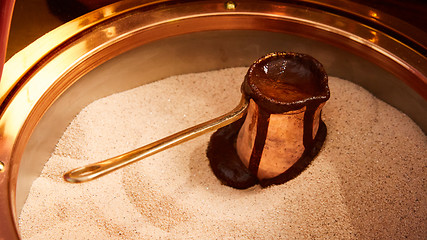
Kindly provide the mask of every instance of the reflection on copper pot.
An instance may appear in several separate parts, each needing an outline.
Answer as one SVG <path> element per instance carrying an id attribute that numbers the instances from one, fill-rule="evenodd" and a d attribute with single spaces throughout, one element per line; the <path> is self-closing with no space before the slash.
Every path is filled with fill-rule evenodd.
<path id="1" fill-rule="evenodd" d="M 326 126 L 321 120 L 321 109 L 330 96 L 328 84 L 328 77 L 322 65 L 314 58 L 306 54 L 280 52 L 269 54 L 255 62 L 249 69 L 242 85 L 242 93 L 248 98 L 249 104 L 245 120 L 241 123 L 228 128 L 223 128 L 213 135 L 207 153 L 213 173 L 225 184 L 237 188 L 247 188 L 259 182 L 263 186 L 283 183 L 293 178 L 303 170 L 318 153 L 326 136 Z M 236 137 L 234 149 L 222 143 L 233 144 Z M 239 165 L 238 161 L 242 161 L 243 165 Z"/>

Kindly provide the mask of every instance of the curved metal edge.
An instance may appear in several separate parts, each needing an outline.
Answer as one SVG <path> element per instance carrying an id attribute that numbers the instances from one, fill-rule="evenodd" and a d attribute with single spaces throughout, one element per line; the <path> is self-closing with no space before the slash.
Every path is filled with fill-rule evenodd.
<path id="1" fill-rule="evenodd" d="M 22 79 L 24 75 L 30 71 L 33 67 L 40 67 L 35 65 L 42 63 L 48 55 L 67 43 L 71 39 L 75 36 L 86 31 L 103 22 L 136 9 L 163 3 L 169 0 L 152 1 L 146 0 L 142 1 L 130 0 L 115 3 L 96 10 L 75 19 L 74 20 L 64 24 L 41 37 L 10 58 L 4 65 L 4 71 L 0 81 L 0 105 L 6 101 L 5 96 L 9 95 L 13 90 L 14 86 L 19 84 L 17 80 Z"/>
<path id="2" fill-rule="evenodd" d="M 146 1 L 129 0 L 112 4 L 99 9 L 82 16 L 55 29 L 43 36 L 13 56 L 5 65 L 5 76 L 1 77 L 0 86 L 0 104 L 5 101 L 4 96 L 7 96 L 13 86 L 17 84 L 14 80 L 18 79 L 41 59 L 48 53 L 65 42 L 64 39 L 71 39 L 70 32 L 76 35 L 94 26 L 99 23 L 142 7 L 153 7 L 157 5 L 179 3 L 179 1 L 164 0 L 156 1 Z M 346 0 L 339 1 L 327 0 L 303 0 L 297 1 L 289 0 L 286 4 L 292 4 L 302 6 L 306 6 L 313 9 L 320 9 L 326 12 L 336 14 L 354 19 L 364 19 L 367 25 L 374 28 L 380 26 L 389 33 L 392 32 L 391 37 L 396 38 L 392 33 L 398 34 L 397 39 L 406 38 L 427 51 L 427 34 L 419 29 L 409 24 L 394 17 L 377 10 Z M 419 53 L 426 57 L 424 52 Z M 10 72 L 6 69 L 14 69 Z M 42 44 L 47 42 L 50 44 Z M 236 1 L 239 5 L 239 1 Z"/>
<path id="3" fill-rule="evenodd" d="M 0 110 L 0 149 L 2 153 L 0 159 L 5 165 L 6 170 L 0 174 L 0 199 L 2 203 L 0 207 L 2 232 L 1 231 L 0 239 L 18 239 L 19 235 L 16 227 L 14 207 L 16 180 L 20 157 L 31 132 L 44 112 L 55 99 L 59 95 L 80 76 L 103 62 L 99 59 L 105 61 L 132 47 L 121 49 L 117 46 L 113 49 L 106 49 L 117 44 L 125 38 L 130 38 L 135 32 L 126 36 L 113 34 L 115 38 L 102 38 L 99 43 L 90 46 L 90 52 L 85 47 L 79 55 L 75 55 L 68 59 L 67 50 L 80 47 L 73 44 L 73 40 L 78 39 L 80 33 L 87 33 L 116 17 L 123 17 L 132 10 L 140 9 L 144 6 L 167 8 L 175 18 L 171 20 L 168 16 L 154 16 L 152 24 L 146 24 L 145 30 L 155 27 L 154 23 L 159 24 L 159 18 L 164 18 L 162 24 L 170 27 L 176 22 L 191 18 L 197 18 L 221 14 L 225 16 L 232 15 L 238 19 L 240 15 L 245 22 L 249 16 L 254 17 L 263 11 L 262 17 L 270 21 L 285 20 L 295 23 L 303 19 L 292 18 L 291 13 L 292 7 L 288 7 L 285 3 L 278 3 L 272 8 L 258 5 L 250 11 L 250 6 L 245 10 L 243 2 L 232 13 L 222 8 L 224 4 L 213 1 L 203 1 L 203 4 L 211 3 L 211 8 L 197 8 L 198 1 L 188 2 L 194 7 L 180 13 L 173 8 L 179 1 L 160 1 L 149 4 L 145 3 L 138 5 L 136 1 L 127 1 L 102 8 L 69 23 L 57 29 L 41 38 L 10 59 L 6 65 L 6 72 L 0 83 L 1 100 L 3 104 Z M 325 31 L 333 31 L 343 38 L 350 38 L 359 43 L 361 49 L 366 50 L 365 43 L 372 47 L 372 52 L 378 51 L 375 47 L 377 42 L 366 40 L 366 36 L 358 36 L 339 29 L 338 23 L 326 22 L 321 25 L 316 25 L 316 21 L 306 21 L 305 24 L 310 24 Z M 28 80 L 40 77 L 42 67 L 56 67 L 54 63 L 67 59 L 63 66 L 65 69 L 58 69 L 49 76 L 52 82 L 45 82 L 43 86 L 36 86 Z M 265 29 L 261 26 L 254 22 L 246 29 L 265 30 L 273 31 L 276 29 Z M 85 69 L 78 69 L 78 65 L 85 61 L 92 65 Z M 380 32 L 375 32 L 377 37 L 384 37 L 384 41 L 390 38 Z M 30 87 L 36 88 L 40 91 L 32 97 Z M 233 29 L 239 25 L 235 23 L 221 29 Z M 52 79 L 69 78 L 67 82 L 52 81 Z M 188 31 L 187 32 L 204 30 L 204 25 Z M 406 69 L 420 76 L 425 76 L 414 69 Z M 108 10 L 113 6 L 113 11 L 106 14 L 101 14 Z M 49 43 L 49 47 L 39 48 L 44 43 Z M 14 106 L 9 105 L 12 101 L 16 101 Z M 257 4 L 254 2 L 245 2 L 245 4 Z M 51 96 L 46 96 L 45 92 L 50 92 Z M 23 102 L 16 102 L 19 97 Z M 205 11 L 205 15 L 201 14 L 201 10 Z M 323 36 L 316 36 L 318 40 Z M 288 8 L 279 8 L 284 5 Z M 31 124 L 28 119 L 34 120 Z M 178 32 L 177 34 L 182 34 L 186 32 Z M 167 6 L 162 4 L 168 2 Z M 410 63 L 408 67 L 413 67 Z M 50 69 L 42 69 L 46 71 Z"/>
<path id="4" fill-rule="evenodd" d="M 418 51 L 423 55 L 427 55 L 427 33 L 421 29 L 395 17 L 380 10 L 362 5 L 354 1 L 344 0 L 290 0 L 289 2 L 314 8 L 319 9 L 355 20 L 373 28 L 381 31 L 406 44 Z"/>

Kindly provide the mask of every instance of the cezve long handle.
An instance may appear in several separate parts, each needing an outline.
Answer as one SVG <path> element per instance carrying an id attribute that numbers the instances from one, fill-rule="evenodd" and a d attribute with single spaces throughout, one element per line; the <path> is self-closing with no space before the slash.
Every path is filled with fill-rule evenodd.
<path id="1" fill-rule="evenodd" d="M 248 102 L 246 98 L 242 96 L 240 103 L 230 112 L 219 117 L 189 128 L 139 148 L 123 154 L 100 162 L 87 165 L 70 171 L 64 174 L 64 179 L 68 182 L 73 183 L 77 183 L 89 181 L 107 174 L 115 170 L 164 150 L 201 135 L 209 131 L 213 131 L 236 121 L 242 117 L 247 110 Z"/>

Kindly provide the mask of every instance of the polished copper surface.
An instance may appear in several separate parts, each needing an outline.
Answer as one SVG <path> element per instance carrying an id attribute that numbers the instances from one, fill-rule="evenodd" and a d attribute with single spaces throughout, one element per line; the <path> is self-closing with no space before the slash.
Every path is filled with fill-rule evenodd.
<path id="1" fill-rule="evenodd" d="M 315 152 L 315 141 L 321 121 L 321 110 L 325 103 L 330 97 L 328 82 L 328 77 L 321 63 L 309 55 L 290 52 L 278 52 L 269 54 L 259 59 L 249 68 L 242 86 L 242 92 L 250 98 L 247 116 L 238 134 L 236 142 L 236 149 L 238 156 L 251 173 L 260 180 L 269 179 L 286 175 L 286 171 L 292 167 L 297 161 L 303 161 L 303 158 L 314 158 L 309 153 Z M 285 181 L 277 181 L 278 185 Z"/>
<path id="2" fill-rule="evenodd" d="M 304 133 L 304 117 L 306 109 L 305 107 L 300 110 L 292 111 L 280 114 L 271 114 L 269 118 L 268 131 L 265 142 L 256 173 L 257 178 L 261 180 L 274 178 L 283 173 L 295 164 L 301 157 L 305 150 L 303 139 Z M 248 109 L 248 114 L 237 138 L 236 147 L 237 152 L 240 158 L 246 167 L 250 169 L 251 155 L 254 148 L 257 130 L 257 118 L 259 106 L 251 99 Z M 314 121 L 312 126 L 313 130 L 313 134 L 312 139 L 316 138 L 316 134 L 319 127 L 320 114 L 323 103 L 315 112 Z"/>
<path id="3" fill-rule="evenodd" d="M 405 38 L 409 42 L 415 42 L 416 48 L 397 40 L 390 34 L 406 32 L 404 30 L 388 31 L 395 26 L 407 26 L 403 24 L 387 24 L 387 33 L 376 28 L 388 19 L 378 11 L 375 20 L 379 23 L 372 27 L 350 18 L 355 14 L 344 16 L 311 7 L 303 7 L 293 4 L 271 1 L 261 3 L 257 1 L 235 1 L 235 9 L 226 7 L 225 2 L 211 1 L 192 1 L 183 3 L 179 1 L 137 1 L 133 0 L 116 3 L 97 10 L 74 20 L 45 35 L 14 56 L 6 63 L 0 83 L 0 161 L 3 166 L 0 176 L 0 239 L 18 239 L 19 235 L 16 223 L 15 198 L 17 177 L 21 158 L 27 142 L 39 120 L 55 100 L 81 77 L 102 63 L 126 51 L 147 43 L 173 36 L 196 32 L 219 30 L 258 30 L 282 33 L 288 33 L 328 43 L 367 59 L 401 79 L 421 96 L 427 100 L 427 57 L 418 51 L 425 48 L 425 42 L 407 38 L 405 34 L 398 34 L 400 38 Z M 361 8 L 352 9 L 342 5 L 341 12 L 356 13 L 364 16 L 368 10 Z M 413 29 L 411 36 L 426 36 Z"/>

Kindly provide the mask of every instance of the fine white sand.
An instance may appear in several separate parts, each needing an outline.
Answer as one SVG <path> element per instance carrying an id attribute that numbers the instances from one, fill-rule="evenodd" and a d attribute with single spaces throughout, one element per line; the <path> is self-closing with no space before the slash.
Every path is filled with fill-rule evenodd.
<path id="1" fill-rule="evenodd" d="M 205 153 L 210 133 L 141 161 L 97 180 L 81 184 L 71 184 L 64 181 L 61 175 L 70 169 L 120 154 L 229 111 L 237 104 L 240 98 L 240 85 L 248 68 L 234 68 L 217 71 L 173 77 L 98 100 L 82 110 L 65 132 L 39 178 L 35 181 L 19 219 L 20 230 L 23 239 L 391 239 L 424 239 L 427 235 L 426 171 L 427 153 L 427 137 L 407 116 L 374 97 L 364 89 L 350 82 L 330 77 L 331 98 L 324 108 L 322 116 L 328 128 L 328 135 L 322 150 L 312 163 L 300 176 L 285 184 L 264 189 L 257 186 L 246 190 L 237 190 L 222 185 L 211 172 Z"/>

